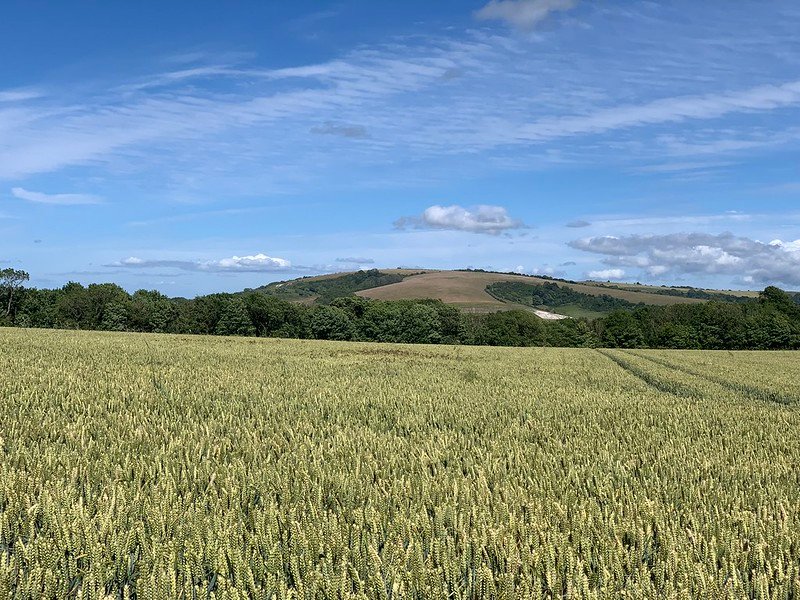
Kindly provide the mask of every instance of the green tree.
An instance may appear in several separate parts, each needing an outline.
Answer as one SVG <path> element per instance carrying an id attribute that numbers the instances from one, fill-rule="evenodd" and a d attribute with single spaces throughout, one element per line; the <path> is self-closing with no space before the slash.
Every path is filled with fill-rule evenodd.
<path id="1" fill-rule="evenodd" d="M 222 312 L 220 319 L 217 325 L 215 333 L 219 335 L 231 335 L 256 336 L 256 329 L 248 313 L 244 303 L 240 298 L 232 298 Z"/>
<path id="2" fill-rule="evenodd" d="M 128 313 L 127 302 L 119 301 L 114 301 L 105 306 L 101 323 L 99 328 L 109 331 L 126 331 L 128 327 Z"/>
<path id="3" fill-rule="evenodd" d="M 101 328 L 105 329 L 102 324 L 106 321 L 106 312 L 110 305 L 117 305 L 117 314 L 114 318 L 119 316 L 119 305 L 125 306 L 130 298 L 126 291 L 116 284 L 108 283 L 103 284 L 90 284 L 86 290 L 87 304 L 87 309 L 86 322 L 82 324 L 82 327 L 94 329 Z"/>
<path id="4" fill-rule="evenodd" d="M 0 285 L 5 291 L 8 297 L 5 314 L 11 316 L 12 305 L 14 298 L 16 292 L 21 289 L 22 285 L 30 279 L 30 275 L 26 272 L 22 270 L 17 270 L 12 268 L 0 269 Z"/>
<path id="5" fill-rule="evenodd" d="M 257 335 L 263 337 L 275 335 L 285 327 L 292 311 L 292 305 L 286 300 L 256 292 L 252 292 L 244 296 L 243 304 L 251 322 L 255 327 Z"/>
<path id="6" fill-rule="evenodd" d="M 546 344 L 546 335 L 545 326 L 542 320 L 530 311 L 513 310 L 496 312 L 486 315 L 483 327 L 477 340 L 481 344 L 505 346 L 540 346 Z"/>
<path id="7" fill-rule="evenodd" d="M 89 315 L 91 311 L 90 302 L 84 286 L 77 282 L 69 282 L 59 290 L 56 301 L 57 326 L 68 328 L 80 328 L 85 325 L 89 319 Z"/>
<path id="8" fill-rule="evenodd" d="M 344 310 L 335 306 L 320 306 L 313 311 L 310 322 L 310 327 L 312 335 L 315 339 L 332 340 L 352 340 L 354 333 L 354 327 L 350 317 Z"/>
<path id="9" fill-rule="evenodd" d="M 631 313 L 624 311 L 615 311 L 603 320 L 603 332 L 601 337 L 601 341 L 603 345 L 611 347 L 630 348 L 636 348 L 644 346 L 644 337 L 641 325 L 637 319 Z"/>
<path id="10" fill-rule="evenodd" d="M 138 290 L 133 295 L 128 306 L 128 322 L 130 329 L 137 331 L 163 333 L 171 331 L 176 312 L 173 302 L 166 296 L 155 290 Z"/>

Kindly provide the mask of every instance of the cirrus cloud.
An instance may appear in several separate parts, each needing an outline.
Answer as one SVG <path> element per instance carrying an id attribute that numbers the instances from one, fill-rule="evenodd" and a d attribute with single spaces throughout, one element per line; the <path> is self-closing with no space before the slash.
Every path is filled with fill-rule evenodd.
<path id="1" fill-rule="evenodd" d="M 374 259 L 370 258 L 362 257 L 341 257 L 334 260 L 338 263 L 363 264 L 373 264 L 375 263 Z"/>
<path id="2" fill-rule="evenodd" d="M 84 205 L 99 204 L 103 201 L 97 196 L 86 194 L 67 193 L 53 194 L 31 191 L 21 187 L 15 187 L 11 189 L 11 194 L 18 199 L 33 203 L 57 205 Z"/>

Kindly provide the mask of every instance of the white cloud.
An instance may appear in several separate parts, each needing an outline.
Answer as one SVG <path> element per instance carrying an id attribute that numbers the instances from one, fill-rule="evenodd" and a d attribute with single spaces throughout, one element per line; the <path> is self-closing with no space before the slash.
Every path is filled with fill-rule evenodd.
<path id="1" fill-rule="evenodd" d="M 14 197 L 23 200 L 34 203 L 58 205 L 82 205 L 99 204 L 103 201 L 97 196 L 85 194 L 49 194 L 38 192 L 30 191 L 20 187 L 15 187 L 10 191 Z"/>
<path id="2" fill-rule="evenodd" d="M 574 220 L 566 223 L 566 227 L 571 228 L 583 228 L 591 226 L 592 224 L 591 222 L 584 220 L 580 219 L 578 220 Z"/>
<path id="3" fill-rule="evenodd" d="M 360 125 L 348 124 L 338 124 L 330 122 L 324 124 L 315 126 L 310 129 L 311 133 L 322 135 L 331 135 L 354 139 L 364 139 L 369 137 L 366 128 Z"/>
<path id="4" fill-rule="evenodd" d="M 777 247 L 790 252 L 800 252 L 800 240 L 785 242 L 779 239 L 775 239 L 770 242 L 769 246 Z"/>
<path id="5" fill-rule="evenodd" d="M 283 270 L 291 267 L 291 263 L 287 259 L 270 257 L 262 253 L 241 257 L 236 256 L 205 264 L 211 268 L 216 268 L 224 270 L 239 270 L 243 271 L 250 270 L 262 271 Z"/>
<path id="6" fill-rule="evenodd" d="M 577 4 L 577 0 L 492 0 L 474 14 L 478 20 L 500 20 L 513 27 L 524 30 L 531 30 L 548 17 L 552 12 L 565 11 L 571 9 Z"/>
<path id="7" fill-rule="evenodd" d="M 790 241 L 774 240 L 768 244 L 746 237 L 736 236 L 730 233 L 717 234 L 697 233 L 676 233 L 660 235 L 639 235 L 590 237 L 569 242 L 570 247 L 603 255 L 602 262 L 613 268 L 629 267 L 641 269 L 652 276 L 678 275 L 687 274 L 732 275 L 747 283 L 800 285 L 800 240 Z"/>
<path id="8" fill-rule="evenodd" d="M 398 39 L 345 53 L 326 62 L 275 69 L 259 68 L 228 56 L 216 56 L 216 62 L 153 74 L 147 78 L 101 85 L 79 80 L 68 90 L 56 90 L 40 100 L 0 106 L 0 179 L 15 179 L 78 165 L 97 171 L 119 160 L 124 172 L 149 170 L 170 178 L 187 171 L 198 179 L 212 180 L 225 177 L 241 182 L 240 172 L 263 173 L 288 165 L 298 170 L 295 186 L 309 185 L 326 168 L 412 165 L 417 181 L 441 168 L 420 158 L 458 156 L 462 171 L 472 176 L 474 169 L 515 162 L 526 169 L 560 160 L 653 161 L 687 153 L 725 154 L 798 143 L 800 132 L 786 132 L 791 116 L 757 117 L 761 133 L 743 144 L 719 139 L 750 131 L 745 122 L 733 130 L 727 122 L 716 128 L 679 127 L 677 123 L 797 106 L 800 82 L 787 80 L 789 71 L 779 58 L 758 68 L 758 78 L 746 77 L 750 46 L 717 44 L 726 49 L 725 57 L 707 58 L 719 49 L 688 35 L 684 21 L 664 22 L 666 11 L 640 7 L 638 11 L 595 11 L 593 18 L 614 20 L 631 35 L 612 40 L 600 21 L 583 48 L 564 49 L 487 31 Z M 540 158 L 527 158 L 511 146 L 558 146 L 557 141 L 670 123 L 673 141 L 652 134 L 635 141 L 620 133 L 611 152 L 589 139 L 542 150 Z M 565 0 L 502 0 L 489 3 L 480 12 L 501 12 L 524 24 L 573 3 Z M 796 38 L 788 23 L 780 22 L 764 43 L 769 56 L 780 54 Z M 652 37 L 654 28 L 673 43 L 667 52 Z M 642 14 L 650 11 L 662 13 L 642 27 Z M 18 100 L 35 92 L 0 92 Z M 601 54 L 590 49 L 606 41 L 609 45 Z M 744 75 L 734 78 L 721 65 Z M 754 86 L 752 82 L 771 81 L 774 85 Z M 402 173 L 391 178 L 408 183 Z M 627 141 L 635 151 L 619 147 Z"/>
<path id="9" fill-rule="evenodd" d="M 341 263 L 347 263 L 360 265 L 363 264 L 374 264 L 375 262 L 372 258 L 360 257 L 343 257 L 341 258 L 336 258 L 334 262 Z"/>
<path id="10" fill-rule="evenodd" d="M 517 139 L 535 142 L 578 135 L 602 133 L 608 131 L 648 125 L 679 122 L 698 119 L 712 119 L 735 113 L 765 111 L 800 104 L 800 81 L 796 80 L 777 85 L 764 85 L 738 91 L 697 96 L 686 96 L 665 98 L 642 104 L 623 105 L 597 110 L 589 114 L 545 119 L 522 126 L 516 133 Z M 741 149 L 737 146 L 733 148 L 722 148 L 715 151 Z"/>
<path id="11" fill-rule="evenodd" d="M 618 280 L 624 278 L 626 272 L 622 269 L 614 268 L 613 269 L 595 270 L 587 272 L 588 278 L 594 280 Z"/>
<path id="12" fill-rule="evenodd" d="M 609 228 L 628 227 L 635 227 L 639 228 L 648 227 L 680 226 L 693 227 L 723 222 L 738 223 L 752 221 L 760 215 L 730 211 L 719 214 L 697 215 L 663 216 L 641 217 L 620 216 L 599 218 L 593 223 L 599 227 Z"/>
<path id="13" fill-rule="evenodd" d="M 5 102 L 11 103 L 12 102 L 20 102 L 35 99 L 41 97 L 42 93 L 38 91 L 30 89 L 13 89 L 11 90 L 6 90 L 0 91 L 0 103 Z"/>
<path id="14" fill-rule="evenodd" d="M 108 267 L 123 267 L 139 269 L 160 268 L 173 268 L 188 271 L 201 271 L 219 273 L 233 272 L 248 273 L 274 272 L 285 271 L 294 272 L 306 270 L 306 267 L 293 267 L 290 261 L 282 258 L 271 257 L 261 253 L 243 256 L 234 256 L 212 261 L 195 261 L 164 259 L 144 259 L 134 256 L 106 265 Z"/>
<path id="15" fill-rule="evenodd" d="M 395 222 L 395 226 L 402 229 L 409 226 L 420 229 L 429 229 L 463 231 L 496 235 L 504 231 L 525 227 L 521 221 L 511 218 L 504 207 L 491 205 L 479 205 L 470 209 L 457 205 L 444 206 L 435 205 L 428 208 L 419 216 L 403 217 Z"/>

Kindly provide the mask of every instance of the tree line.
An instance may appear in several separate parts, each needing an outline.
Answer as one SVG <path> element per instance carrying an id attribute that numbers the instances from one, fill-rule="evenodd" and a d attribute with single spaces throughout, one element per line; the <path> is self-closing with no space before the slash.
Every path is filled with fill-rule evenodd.
<path id="1" fill-rule="evenodd" d="M 610 312 L 614 310 L 629 310 L 637 305 L 633 302 L 603 294 L 594 295 L 578 292 L 569 287 L 550 282 L 535 284 L 507 281 L 503 281 L 488 285 L 486 291 L 495 298 L 504 301 L 536 307 L 549 308 L 554 308 L 572 305 L 588 310 L 598 312 Z"/>
<path id="2" fill-rule="evenodd" d="M 7 326 L 166 333 L 224 335 L 387 342 L 513 346 L 734 349 L 800 349 L 800 307 L 790 295 L 775 287 L 766 288 L 758 298 L 746 303 L 711 302 L 665 306 L 641 306 L 612 312 L 608 316 L 592 320 L 580 319 L 545 321 L 522 309 L 470 315 L 437 300 L 377 301 L 350 295 L 330 300 L 327 304 L 300 304 L 256 291 L 234 294 L 213 294 L 190 299 L 168 297 L 156 291 L 139 290 L 131 295 L 115 283 L 83 285 L 72 282 L 58 289 L 24 288 L 18 275 L 13 281 L 4 279 L 0 294 L 0 324 Z"/>

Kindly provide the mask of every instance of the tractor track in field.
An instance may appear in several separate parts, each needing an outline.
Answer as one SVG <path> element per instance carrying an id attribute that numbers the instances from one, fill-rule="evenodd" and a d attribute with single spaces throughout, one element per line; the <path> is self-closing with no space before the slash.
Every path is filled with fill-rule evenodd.
<path id="1" fill-rule="evenodd" d="M 786 405 L 793 405 L 800 404 L 800 399 L 773 391 L 741 383 L 733 382 L 727 379 L 692 369 L 682 365 L 678 365 L 664 359 L 645 355 L 634 351 L 622 349 L 621 352 L 637 357 L 670 369 L 700 378 L 719 385 L 736 393 L 744 396 L 749 399 L 774 402 Z"/>
<path id="2" fill-rule="evenodd" d="M 700 392 L 692 387 L 665 381 L 637 366 L 605 349 L 596 349 L 597 352 L 613 362 L 618 366 L 644 382 L 649 386 L 661 392 L 673 395 L 682 398 L 695 398 L 701 396 Z"/>

